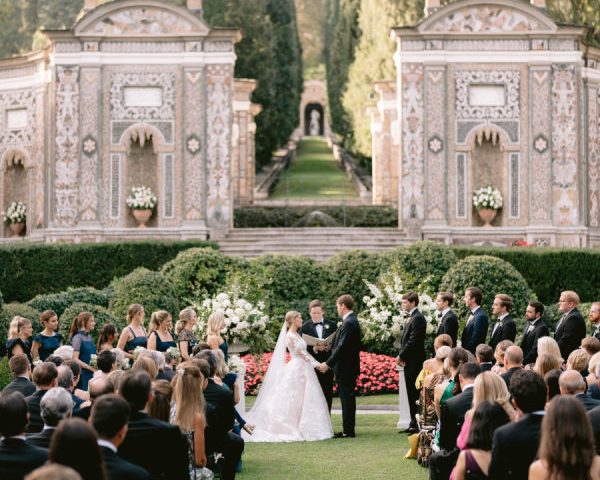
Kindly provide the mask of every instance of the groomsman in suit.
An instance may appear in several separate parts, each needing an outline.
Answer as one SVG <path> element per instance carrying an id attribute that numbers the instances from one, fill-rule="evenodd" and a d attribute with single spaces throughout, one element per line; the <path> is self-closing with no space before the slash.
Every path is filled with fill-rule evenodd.
<path id="1" fill-rule="evenodd" d="M 491 329 L 489 346 L 490 345 L 494 351 L 498 343 L 503 340 L 509 340 L 513 343 L 516 337 L 516 324 L 510 315 L 510 312 L 512 308 L 512 298 L 505 294 L 497 294 L 494 299 L 492 306 L 492 313 L 496 316 L 497 320 Z"/>
<path id="2" fill-rule="evenodd" d="M 337 330 L 337 326 L 335 322 L 330 320 L 324 319 L 323 303 L 319 300 L 313 300 L 309 305 L 309 311 L 311 319 L 304 323 L 299 332 L 300 335 L 305 334 L 318 338 L 323 339 L 327 338 Z M 333 390 L 333 371 L 329 370 L 324 373 L 317 370 L 317 376 L 328 405 L 329 410 L 331 413 Z M 327 361 L 331 355 L 331 345 L 326 345 L 322 346 L 307 346 L 307 351 L 318 361 L 322 363 Z"/>
<path id="3" fill-rule="evenodd" d="M 477 287 L 470 287 L 466 289 L 463 299 L 464 303 L 469 308 L 470 313 L 461 337 L 461 347 L 467 350 L 474 354 L 478 344 L 485 343 L 489 321 L 488 317 L 480 305 L 483 297 L 481 290 Z"/>
<path id="4" fill-rule="evenodd" d="M 321 363 L 318 369 L 323 373 L 333 368 L 342 406 L 343 431 L 335 434 L 336 438 L 355 438 L 356 401 L 355 396 L 356 381 L 360 371 L 360 361 L 361 337 L 360 326 L 356 315 L 353 311 L 354 301 L 350 295 L 342 295 L 337 299 L 336 304 L 338 313 L 343 319 L 341 327 L 337 331 L 332 347 L 331 355 L 327 362 Z"/>
<path id="5" fill-rule="evenodd" d="M 14 380 L 7 385 L 2 391 L 2 393 L 17 391 L 21 393 L 26 397 L 32 394 L 36 391 L 36 387 L 30 380 L 31 372 L 31 368 L 29 360 L 25 354 L 16 354 L 9 361 L 9 367 L 13 376 Z"/>
<path id="6" fill-rule="evenodd" d="M 528 323 L 525 328 L 520 346 L 523 351 L 524 358 L 522 363 L 525 365 L 535 363 L 537 356 L 537 344 L 539 339 L 545 336 L 549 336 L 549 330 L 547 325 L 542 317 L 544 311 L 544 307 L 542 303 L 537 301 L 530 301 L 526 309 L 526 318 Z"/>
<path id="7" fill-rule="evenodd" d="M 563 315 L 557 325 L 554 337 L 558 344 L 561 352 L 561 356 L 566 360 L 572 351 L 580 347 L 581 341 L 586 335 L 586 323 L 581 313 L 577 308 L 580 302 L 579 297 L 575 291 L 565 291 L 561 293 L 559 301 L 559 310 Z"/>
<path id="8" fill-rule="evenodd" d="M 436 335 L 447 334 L 451 337 L 452 341 L 451 347 L 457 347 L 458 325 L 458 320 L 455 314 L 452 310 L 451 307 L 454 301 L 453 293 L 447 292 L 438 292 L 436 299 L 436 305 L 440 322 Z"/>
<path id="9" fill-rule="evenodd" d="M 415 383 L 425 358 L 425 350 L 424 343 L 426 332 L 426 321 L 424 317 L 417 307 L 419 300 L 418 295 L 414 290 L 403 295 L 402 300 L 402 309 L 409 314 L 409 319 L 405 325 L 402 337 L 400 350 L 397 360 L 398 365 L 404 368 L 404 374 L 410 412 L 411 421 L 408 430 L 409 435 L 410 434 L 419 432 L 416 420 L 416 415 L 418 412 L 417 402 L 419 393 L 416 388 Z"/>
<path id="10" fill-rule="evenodd" d="M 600 302 L 593 302 L 590 309 L 589 318 L 590 321 L 594 327 L 592 335 L 593 336 L 600 340 Z"/>

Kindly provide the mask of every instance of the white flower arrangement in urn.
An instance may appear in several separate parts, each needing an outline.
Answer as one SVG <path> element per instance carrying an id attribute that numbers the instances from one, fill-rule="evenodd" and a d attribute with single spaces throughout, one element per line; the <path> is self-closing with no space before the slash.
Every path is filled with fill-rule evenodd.
<path id="1" fill-rule="evenodd" d="M 24 228 L 27 214 L 27 208 L 25 204 L 21 202 L 17 201 L 11 203 L 4 214 L 4 222 L 9 225 L 10 228 L 14 235 L 16 236 L 20 235 Z"/>
<path id="2" fill-rule="evenodd" d="M 126 198 L 127 206 L 131 209 L 134 216 L 138 222 L 140 228 L 144 228 L 151 217 L 153 209 L 156 207 L 157 202 L 157 198 L 149 187 L 143 186 L 138 187 L 132 187 L 131 194 Z"/>
<path id="3" fill-rule="evenodd" d="M 501 209 L 503 205 L 503 199 L 499 190 L 495 187 L 489 185 L 481 188 L 473 192 L 473 205 L 477 210 L 484 223 L 484 227 L 491 227 L 491 223 L 497 214 L 497 211 Z"/>

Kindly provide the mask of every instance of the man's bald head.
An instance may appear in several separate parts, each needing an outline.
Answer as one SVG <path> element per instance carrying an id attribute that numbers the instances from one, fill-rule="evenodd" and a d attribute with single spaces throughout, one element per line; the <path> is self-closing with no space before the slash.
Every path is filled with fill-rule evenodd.
<path id="1" fill-rule="evenodd" d="M 511 368 L 518 367 L 522 366 L 523 358 L 523 352 L 521 348 L 513 345 L 507 348 L 505 352 L 504 358 L 505 368 Z"/>
<path id="2" fill-rule="evenodd" d="M 574 395 L 578 393 L 584 392 L 586 388 L 586 383 L 582 376 L 578 371 L 574 370 L 567 370 L 560 375 L 559 380 L 559 386 L 561 394 L 566 395 Z"/>
<path id="3" fill-rule="evenodd" d="M 89 384 L 89 391 L 90 399 L 92 402 L 99 397 L 106 394 L 114 393 L 114 386 L 112 382 L 106 378 L 101 377 L 94 380 L 94 381 Z"/>

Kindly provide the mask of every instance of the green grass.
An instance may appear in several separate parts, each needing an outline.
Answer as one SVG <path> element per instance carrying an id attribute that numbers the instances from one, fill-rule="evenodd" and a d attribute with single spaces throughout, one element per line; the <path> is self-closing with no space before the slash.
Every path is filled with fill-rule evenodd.
<path id="1" fill-rule="evenodd" d="M 357 406 L 382 405 L 388 405 L 397 408 L 398 404 L 398 394 L 383 394 L 381 395 L 357 396 Z M 254 404 L 256 397 L 254 396 L 245 396 L 245 405 L 246 409 L 250 409 Z M 333 401 L 333 409 L 341 409 L 340 399 L 334 396 Z"/>
<path id="2" fill-rule="evenodd" d="M 419 465 L 414 459 L 406 460 L 403 457 L 408 448 L 406 435 L 397 433 L 396 429 L 397 415 L 357 415 L 357 437 L 353 439 L 334 439 L 316 442 L 272 443 L 246 443 L 242 471 L 236 478 L 243 480 L 276 480 L 329 480 L 334 479 L 353 480 L 386 479 L 423 480 L 428 478 L 427 470 Z M 341 430 L 341 415 L 332 415 L 334 431 Z"/>
<path id="3" fill-rule="evenodd" d="M 337 164 L 325 140 L 316 138 L 302 139 L 298 145 L 295 161 L 283 174 L 270 197 L 272 199 L 338 200 L 351 199 L 356 199 L 357 195 L 355 189 L 343 170 Z"/>

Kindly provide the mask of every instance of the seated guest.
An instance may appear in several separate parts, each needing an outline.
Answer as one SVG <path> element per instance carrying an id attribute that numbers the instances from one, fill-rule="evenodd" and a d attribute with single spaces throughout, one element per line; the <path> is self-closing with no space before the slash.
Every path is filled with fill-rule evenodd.
<path id="1" fill-rule="evenodd" d="M 587 377 L 589 373 L 587 369 L 590 358 L 590 356 L 584 349 L 580 348 L 573 351 L 569 356 L 566 363 L 566 370 L 575 370 L 579 372 L 583 377 Z"/>
<path id="2" fill-rule="evenodd" d="M 169 377 L 165 372 L 165 366 L 166 362 L 165 357 L 165 352 L 161 352 L 156 350 L 147 350 L 139 356 L 146 356 L 152 359 L 156 363 L 157 371 L 156 380 L 164 380 L 169 381 L 172 379 L 172 375 Z"/>
<path id="3" fill-rule="evenodd" d="M 467 478 L 487 478 L 491 460 L 492 440 L 496 430 L 510 422 L 509 417 L 505 409 L 495 402 L 487 400 L 480 403 L 473 413 L 472 420 L 472 427 L 469 434 L 466 447 L 460 454 L 457 461 L 455 479 L 458 480 L 464 480 Z"/>
<path id="4" fill-rule="evenodd" d="M 600 351 L 600 340 L 596 337 L 585 337 L 581 343 L 581 348 L 585 350 L 588 354 L 591 357 Z"/>
<path id="5" fill-rule="evenodd" d="M 118 369 L 113 371 L 107 376 L 107 380 L 113 385 L 115 395 L 116 394 L 118 394 L 122 377 L 125 372 L 126 371 Z"/>
<path id="6" fill-rule="evenodd" d="M 82 477 L 74 470 L 72 468 L 56 464 L 52 464 L 37 468 L 24 478 L 27 480 L 82 480 Z"/>
<path id="7" fill-rule="evenodd" d="M 434 392 L 434 404 L 437 416 L 439 419 L 440 415 L 441 406 L 450 398 L 461 393 L 460 384 L 458 377 L 459 368 L 463 364 L 469 361 L 469 352 L 461 347 L 455 347 L 450 352 L 447 358 L 444 362 L 444 370 L 447 375 L 448 380 L 436 385 Z"/>
<path id="8" fill-rule="evenodd" d="M 98 399 L 94 404 L 90 419 L 91 424 L 98 434 L 98 442 L 106 468 L 108 480 L 143 480 L 151 478 L 148 471 L 121 458 L 117 454 L 117 450 L 126 437 L 130 410 L 128 404 L 123 398 L 113 394 L 107 394 Z"/>
<path id="9" fill-rule="evenodd" d="M 116 354 L 110 350 L 104 350 L 98 354 L 96 363 L 97 365 L 97 369 L 90 381 L 91 384 L 98 379 L 102 377 L 106 377 L 110 372 L 116 369 Z"/>
<path id="10" fill-rule="evenodd" d="M 2 391 L 2 393 L 7 393 L 17 391 L 21 393 L 26 397 L 34 393 L 36 389 L 34 385 L 30 380 L 31 372 L 31 365 L 26 355 L 22 354 L 16 354 L 9 361 L 9 368 L 11 371 L 13 377 L 13 381 L 8 384 Z"/>
<path id="11" fill-rule="evenodd" d="M 547 389 L 547 403 L 555 397 L 555 396 L 560 395 L 559 379 L 561 374 L 563 373 L 561 369 L 556 369 L 548 372 L 544 377 L 544 381 L 546 385 Z"/>
<path id="12" fill-rule="evenodd" d="M 91 413 L 91 409 L 95 401 L 100 397 L 107 394 L 114 393 L 114 386 L 111 381 L 106 378 L 102 378 L 97 381 L 90 384 L 89 393 L 90 397 L 89 401 L 83 404 L 77 413 L 76 416 L 86 421 L 88 420 Z"/>
<path id="13" fill-rule="evenodd" d="M 547 392 L 544 380 L 532 371 L 523 370 L 514 373 L 511 380 L 512 403 L 517 412 L 519 418 L 517 422 L 507 424 L 497 429 L 493 436 L 491 461 L 488 475 L 490 480 L 527 480 L 529 467 L 536 457 L 541 437 L 541 426 L 544 414 Z"/>
<path id="14" fill-rule="evenodd" d="M 562 364 L 555 356 L 546 353 L 538 354 L 533 370 L 536 373 L 543 378 L 549 372 L 553 370 L 560 369 Z"/>
<path id="15" fill-rule="evenodd" d="M 589 361 L 588 366 L 589 373 L 586 378 L 586 382 L 588 385 L 588 393 L 592 398 L 596 399 L 600 399 L 600 388 L 598 384 L 598 378 L 596 375 L 597 366 L 600 364 L 600 351 L 591 357 Z"/>
<path id="16" fill-rule="evenodd" d="M 560 375 L 559 382 L 559 386 L 561 395 L 574 395 L 582 404 L 587 411 L 588 411 L 600 405 L 600 400 L 593 399 L 585 393 L 587 386 L 584 379 L 578 371 L 574 370 L 567 370 Z"/>
<path id="17" fill-rule="evenodd" d="M 134 363 L 132 367 L 133 370 L 137 369 L 141 369 L 147 372 L 150 376 L 152 380 L 156 379 L 158 373 L 158 369 L 156 363 L 153 359 L 148 356 L 144 356 L 140 354 L 138 358 Z"/>
<path id="18" fill-rule="evenodd" d="M 565 362 L 561 354 L 560 348 L 556 340 L 550 336 L 546 336 L 538 339 L 538 356 L 545 354 L 553 356 L 558 362 L 561 365 Z"/>
<path id="19" fill-rule="evenodd" d="M 130 407 L 130 413 L 127 436 L 119 448 L 119 455 L 128 461 L 149 471 L 150 479 L 188 480 L 188 453 L 187 444 L 178 427 L 153 418 L 143 411 L 151 398 L 151 379 L 147 372 L 140 369 L 133 369 L 126 372 L 123 376 L 120 388 L 120 394 L 128 403 Z"/>
<path id="20" fill-rule="evenodd" d="M 440 361 L 436 354 L 439 348 L 443 346 L 447 346 L 451 349 L 452 340 L 448 334 L 441 334 L 436 337 L 434 341 L 434 356 L 424 361 L 421 372 L 419 374 L 416 381 L 416 389 L 421 390 L 424 378 L 433 373 L 438 372 L 443 365 L 443 360 Z"/>
<path id="21" fill-rule="evenodd" d="M 69 392 L 71 396 L 73 403 L 73 409 L 72 411 L 73 415 L 77 414 L 81 405 L 85 402 L 81 398 L 77 397 L 73 392 L 77 383 L 74 377 L 73 372 L 69 366 L 65 365 L 58 366 L 57 386 L 63 388 Z"/>
<path id="22" fill-rule="evenodd" d="M 204 342 L 200 342 L 192 348 L 192 356 L 195 357 L 201 352 L 205 350 L 211 350 L 211 347 L 208 343 Z"/>
<path id="23" fill-rule="evenodd" d="M 36 366 L 33 371 L 33 381 L 36 386 L 36 391 L 26 398 L 27 405 L 29 413 L 29 424 L 28 433 L 37 433 L 41 431 L 43 427 L 43 422 L 41 417 L 40 406 L 41 400 L 47 391 L 57 386 L 57 381 L 58 371 L 56 366 L 50 362 L 45 362 Z"/>
<path id="24" fill-rule="evenodd" d="M 549 335 L 549 330 L 545 321 L 542 317 L 544 311 L 544 307 L 542 303 L 537 301 L 530 301 L 526 309 L 526 315 L 527 323 L 524 330 L 520 346 L 523 351 L 524 358 L 523 361 L 524 365 L 534 364 L 538 355 L 538 339 Z"/>
<path id="25" fill-rule="evenodd" d="M 41 411 L 41 415 L 44 425 L 43 429 L 40 433 L 34 434 L 29 434 L 27 437 L 28 442 L 42 448 L 48 449 L 55 429 L 62 420 L 71 416 L 73 407 L 73 401 L 69 392 L 61 387 L 56 387 L 51 389 L 45 394 L 40 403 Z"/>
<path id="26" fill-rule="evenodd" d="M 170 382 L 175 374 L 175 370 L 179 362 L 179 357 L 173 354 L 173 353 L 169 351 L 164 353 L 165 359 L 164 375 L 169 382 Z"/>
<path id="27" fill-rule="evenodd" d="M 480 365 L 482 372 L 490 371 L 494 365 L 494 352 L 491 346 L 485 344 L 481 344 L 476 347 L 476 352 L 475 354 L 477 363 Z"/>
<path id="28" fill-rule="evenodd" d="M 45 310 L 40 317 L 40 322 L 44 328 L 42 331 L 33 337 L 31 353 L 33 359 L 44 361 L 53 354 L 56 349 L 62 344 L 63 340 L 62 334 L 58 332 L 58 315 L 52 310 Z"/>
<path id="29" fill-rule="evenodd" d="M 169 423 L 171 416 L 171 401 L 173 392 L 173 388 L 170 383 L 165 380 L 155 380 L 152 384 L 152 400 L 148 403 L 147 411 L 152 417 Z"/>
<path id="30" fill-rule="evenodd" d="M 595 438 L 596 451 L 600 454 L 600 407 L 596 407 L 588 411 L 588 415 L 591 421 L 592 426 Z M 595 370 L 596 376 L 600 376 L 600 365 L 597 365 Z"/>
<path id="31" fill-rule="evenodd" d="M 47 451 L 28 443 L 25 436 L 28 422 L 28 415 L 27 406 L 24 396 L 18 392 L 0 394 L 0 435 L 2 439 L 0 443 L 0 479 L 5 480 L 20 480 L 31 471 L 45 463 L 48 457 Z"/>
<path id="32" fill-rule="evenodd" d="M 523 368 L 522 364 L 523 358 L 523 353 L 520 347 L 514 345 L 507 348 L 505 353 L 504 360 L 504 367 L 506 371 L 500 375 L 506 383 L 507 387 L 510 385 L 510 380 L 513 374 Z"/>
<path id="33" fill-rule="evenodd" d="M 62 365 L 68 366 L 73 373 L 73 382 L 75 383 L 75 387 L 73 387 L 73 394 L 80 399 L 84 401 L 89 400 L 89 392 L 77 388 L 80 379 L 81 373 L 81 369 L 78 362 L 73 359 L 65 359 Z"/>
<path id="34" fill-rule="evenodd" d="M 530 466 L 528 480 L 545 480 L 551 478 L 572 479 L 600 479 L 600 457 L 595 454 L 594 439 L 590 421 L 582 404 L 571 396 L 560 395 L 553 399 L 548 406 L 542 424 L 542 430 L 539 454 L 539 459 Z"/>
<path id="35" fill-rule="evenodd" d="M 56 429 L 53 436 L 50 446 L 49 457 L 50 462 L 67 466 L 72 468 L 79 473 L 84 480 L 106 480 L 107 477 L 104 464 L 97 441 L 98 439 L 95 431 L 88 423 L 78 418 L 70 418 L 62 421 Z"/>
<path id="36" fill-rule="evenodd" d="M 503 340 L 499 342 L 494 351 L 495 363 L 491 371 L 497 374 L 501 374 L 506 372 L 504 365 L 504 356 L 507 348 L 514 344 L 509 340 Z"/>

